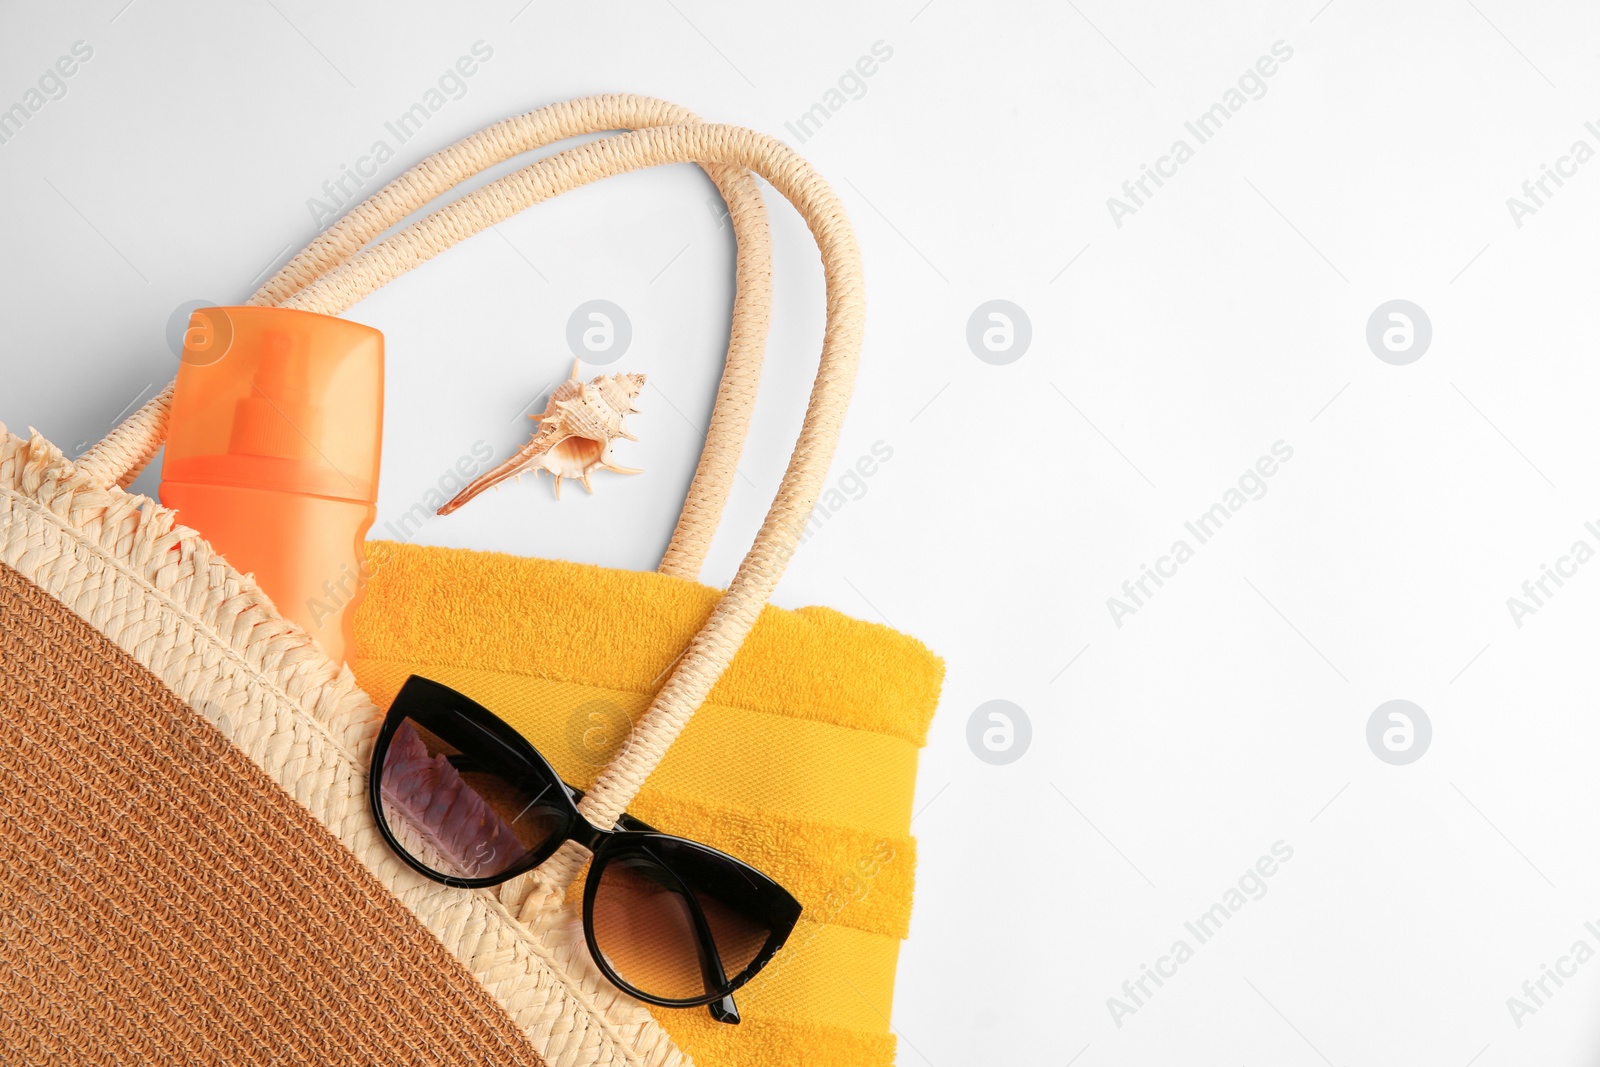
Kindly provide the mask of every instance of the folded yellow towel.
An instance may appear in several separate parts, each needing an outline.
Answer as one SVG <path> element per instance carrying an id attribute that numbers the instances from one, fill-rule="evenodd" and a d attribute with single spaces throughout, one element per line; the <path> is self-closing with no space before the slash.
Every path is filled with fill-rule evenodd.
<path id="1" fill-rule="evenodd" d="M 888 1067 L 896 1048 L 888 1024 L 899 943 L 907 934 L 915 854 L 909 828 L 917 757 L 938 699 L 944 666 L 920 642 L 889 629 L 820 607 L 791 611 L 767 607 L 735 660 L 647 782 L 631 812 L 658 828 L 718 847 L 764 870 L 793 892 L 806 909 L 783 952 L 736 997 L 744 1020 L 738 1027 L 714 1023 L 704 1010 L 655 1009 L 656 1017 L 701 1067 L 793 1067 L 803 1062 Z M 355 620 L 357 679 L 380 706 L 387 706 L 407 676 L 416 672 L 451 686 L 490 707 L 523 733 L 573 785 L 588 787 L 711 612 L 719 592 L 681 578 L 489 553 L 371 541 L 367 554 L 373 574 Z"/>

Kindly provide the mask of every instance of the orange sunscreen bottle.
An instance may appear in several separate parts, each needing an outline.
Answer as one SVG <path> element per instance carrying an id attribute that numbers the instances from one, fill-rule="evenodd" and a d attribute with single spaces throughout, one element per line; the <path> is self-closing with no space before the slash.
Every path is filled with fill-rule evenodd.
<path id="1" fill-rule="evenodd" d="M 383 394 L 383 335 L 377 330 L 339 318 L 269 307 L 200 308 L 191 318 L 172 404 L 159 493 L 162 504 L 177 510 L 179 522 L 196 530 L 240 572 L 249 573 L 285 617 L 303 626 L 335 663 L 353 657 L 352 618 L 363 587 L 363 542 L 375 516 Z"/>

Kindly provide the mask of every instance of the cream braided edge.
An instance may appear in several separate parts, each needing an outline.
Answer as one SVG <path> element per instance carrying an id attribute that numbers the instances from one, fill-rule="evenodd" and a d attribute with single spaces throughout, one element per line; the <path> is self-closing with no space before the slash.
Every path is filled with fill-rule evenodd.
<path id="1" fill-rule="evenodd" d="M 762 527 L 724 595 L 632 732 L 582 801 L 583 813 L 598 826 L 614 824 L 740 648 L 796 548 L 830 465 L 855 378 L 863 331 L 864 299 L 859 252 L 851 226 L 835 193 L 805 160 L 777 140 L 743 127 L 702 124 L 647 128 L 571 148 L 483 186 L 354 257 L 284 302 L 283 307 L 334 315 L 446 249 L 536 203 L 605 177 L 672 162 L 730 163 L 756 172 L 792 203 L 805 220 L 821 252 L 827 295 L 827 319 L 818 372 L 793 454 Z M 516 904 L 534 880 L 552 888 L 568 885 L 584 861 L 584 850 L 570 844 L 528 878 L 517 879 L 502 888 L 502 900 Z"/>
<path id="2" fill-rule="evenodd" d="M 644 1007 L 617 991 L 590 963 L 566 908 L 548 908 L 537 926 L 520 923 L 492 892 L 451 889 L 411 872 L 381 840 L 367 804 L 367 757 L 381 714 L 345 667 L 336 667 L 302 630 L 280 617 L 249 576 L 240 575 L 199 536 L 153 500 L 95 484 L 36 432 L 26 441 L 0 428 L 0 559 L 80 615 L 138 660 L 324 823 L 477 977 L 554 1066 L 678 1067 L 689 1062 Z"/>
<path id="3" fill-rule="evenodd" d="M 700 122 L 692 112 L 663 100 L 629 94 L 609 94 L 566 101 L 491 125 L 422 160 L 332 225 L 276 273 L 248 302 L 261 307 L 283 304 L 330 271 L 342 265 L 384 231 L 477 173 L 528 151 L 586 133 Z M 771 237 L 760 189 L 751 175 L 737 167 L 713 163 L 703 166 L 726 202 L 737 246 L 735 296 L 725 367 L 698 466 L 660 570 L 678 577 L 696 579 L 724 509 L 753 410 L 771 312 Z M 77 460 L 79 468 L 100 484 L 127 487 L 153 457 L 165 438 L 174 387 L 171 383 Z"/>

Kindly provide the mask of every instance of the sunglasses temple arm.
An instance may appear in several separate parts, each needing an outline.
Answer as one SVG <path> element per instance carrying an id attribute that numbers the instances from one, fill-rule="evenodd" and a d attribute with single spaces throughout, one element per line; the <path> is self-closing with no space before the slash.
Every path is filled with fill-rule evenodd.
<path id="1" fill-rule="evenodd" d="M 726 986 L 728 979 L 708 923 L 697 899 L 685 886 L 686 897 L 694 916 L 697 936 L 701 944 L 701 963 L 704 979 L 713 989 Z M 719 1022 L 736 1025 L 741 1019 L 730 993 L 707 1006 L 713 1019 Z"/>
<path id="2" fill-rule="evenodd" d="M 689 908 L 693 917 L 697 938 L 700 944 L 700 959 L 703 977 L 709 988 L 721 988 L 727 986 L 728 980 L 708 922 L 697 898 L 679 873 L 657 858 L 656 864 L 672 877 Z M 707 1006 L 713 1019 L 719 1022 L 737 1025 L 741 1019 L 730 993 Z"/>
<path id="3" fill-rule="evenodd" d="M 741 1021 L 733 996 L 729 994 L 721 999 L 708 1005 L 708 1009 L 713 1019 L 719 1022 L 736 1025 Z"/>

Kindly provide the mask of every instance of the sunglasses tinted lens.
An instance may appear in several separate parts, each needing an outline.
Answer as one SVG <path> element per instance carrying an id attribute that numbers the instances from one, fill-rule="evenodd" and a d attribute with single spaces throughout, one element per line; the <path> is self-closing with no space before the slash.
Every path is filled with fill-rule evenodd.
<path id="1" fill-rule="evenodd" d="M 593 928 L 597 946 L 619 978 L 640 993 L 668 1000 L 684 1001 L 720 997 L 750 965 L 773 934 L 772 924 L 749 912 L 750 901 L 736 867 L 717 855 L 662 839 L 611 858 L 601 872 L 593 907 Z"/>
<path id="2" fill-rule="evenodd" d="M 706 917 L 723 967 L 728 979 L 735 979 L 747 969 L 765 945 L 773 932 L 769 925 L 729 906 L 713 896 L 697 892 L 696 897 Z"/>
<path id="3" fill-rule="evenodd" d="M 447 877 L 473 879 L 499 876 L 547 844 L 564 828 L 568 815 L 564 792 L 559 783 L 499 754 L 492 765 L 443 741 L 409 717 L 396 730 L 384 759 L 381 790 L 385 821 L 406 851 L 425 866 Z"/>
<path id="4" fill-rule="evenodd" d="M 604 869 L 594 902 L 593 925 L 597 946 L 618 976 L 635 990 L 664 1000 L 690 1000 L 707 993 L 700 941 L 691 904 L 670 873 L 645 856 L 633 855 L 613 859 Z"/>

